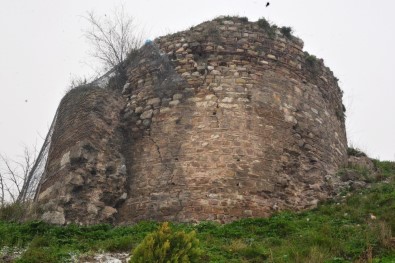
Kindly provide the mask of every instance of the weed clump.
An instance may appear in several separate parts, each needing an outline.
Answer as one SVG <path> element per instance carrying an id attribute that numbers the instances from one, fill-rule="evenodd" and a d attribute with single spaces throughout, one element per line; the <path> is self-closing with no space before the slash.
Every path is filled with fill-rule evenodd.
<path id="1" fill-rule="evenodd" d="M 313 67 L 317 64 L 318 60 L 316 56 L 315 55 L 311 55 L 306 52 L 304 53 L 306 53 L 306 57 L 305 59 L 308 65 L 312 66 Z"/>
<path id="2" fill-rule="evenodd" d="M 267 30 L 271 28 L 271 24 L 264 18 L 260 18 L 257 22 L 258 26 L 263 29 Z"/>
<path id="3" fill-rule="evenodd" d="M 268 34 L 270 38 L 274 38 L 275 36 L 276 31 L 278 27 L 276 26 L 278 25 L 273 25 L 268 22 L 265 18 L 260 18 L 257 22 L 258 26 L 263 29 Z"/>
<path id="4" fill-rule="evenodd" d="M 242 22 L 248 22 L 249 21 L 247 17 L 238 17 L 239 21 Z"/>
<path id="5" fill-rule="evenodd" d="M 366 157 L 367 155 L 359 149 L 358 148 L 349 147 L 348 146 L 347 151 L 348 156 L 363 157 Z"/>
<path id="6" fill-rule="evenodd" d="M 305 65 L 306 67 L 314 77 L 318 77 L 320 73 L 321 69 L 320 68 L 320 63 L 318 58 L 314 55 L 312 55 L 305 51 L 304 53 Z M 342 114 L 339 109 L 339 112 L 336 113 L 338 118 L 341 119 L 341 114 Z"/>
<path id="7" fill-rule="evenodd" d="M 249 22 L 248 17 L 242 17 L 237 15 L 233 16 L 228 15 L 226 16 L 221 16 L 214 19 L 214 20 L 218 21 L 227 20 L 237 20 L 241 22 Z"/>
<path id="8" fill-rule="evenodd" d="M 200 34 L 196 34 L 192 35 L 191 40 L 191 41 L 195 42 L 210 41 L 218 45 L 219 44 L 221 43 L 221 34 L 219 29 L 218 28 L 216 23 L 214 23 L 210 22 L 206 27 L 204 31 Z"/>
<path id="9" fill-rule="evenodd" d="M 165 263 L 169 262 L 173 263 L 182 262 L 188 263 L 189 262 L 200 262 L 201 251 L 199 247 L 199 241 L 196 237 L 195 230 L 188 233 L 181 231 L 173 233 L 167 222 L 165 222 L 158 230 L 146 236 L 144 240 L 140 243 L 133 252 L 133 255 L 129 263 L 152 262 Z"/>
<path id="10" fill-rule="evenodd" d="M 286 27 L 284 26 L 280 28 L 280 32 L 287 38 L 290 39 L 292 38 L 292 34 L 293 30 L 291 27 Z"/>
<path id="11" fill-rule="evenodd" d="M 346 117 L 346 110 L 344 105 L 342 105 L 340 109 L 339 107 L 336 111 L 336 115 L 339 120 L 344 121 Z"/>

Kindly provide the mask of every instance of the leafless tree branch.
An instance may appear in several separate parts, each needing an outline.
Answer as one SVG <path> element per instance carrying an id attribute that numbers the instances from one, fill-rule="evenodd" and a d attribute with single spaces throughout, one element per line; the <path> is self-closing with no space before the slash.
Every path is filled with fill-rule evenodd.
<path id="1" fill-rule="evenodd" d="M 36 162 L 36 146 L 33 150 L 29 150 L 25 145 L 21 160 L 13 160 L 5 156 L 0 154 L 0 160 L 3 171 L 0 176 L 1 201 L 3 205 L 6 202 L 5 193 L 7 193 L 9 197 L 11 202 L 25 202 L 27 197 L 29 188 L 33 182 L 33 175 L 32 170 Z"/>
<path id="2" fill-rule="evenodd" d="M 89 12 L 84 16 L 85 20 L 89 23 L 90 27 L 84 34 L 89 43 L 93 46 L 92 56 L 102 62 L 106 70 L 110 68 L 120 67 L 121 63 L 125 60 L 130 52 L 140 47 L 142 43 L 142 33 L 137 30 L 133 18 L 126 15 L 124 7 L 121 8 L 113 12 L 112 17 L 98 18 L 93 11 Z"/>
<path id="3" fill-rule="evenodd" d="M 0 190 L 1 192 L 0 207 L 3 207 L 5 202 L 5 188 L 2 174 L 0 172 Z"/>

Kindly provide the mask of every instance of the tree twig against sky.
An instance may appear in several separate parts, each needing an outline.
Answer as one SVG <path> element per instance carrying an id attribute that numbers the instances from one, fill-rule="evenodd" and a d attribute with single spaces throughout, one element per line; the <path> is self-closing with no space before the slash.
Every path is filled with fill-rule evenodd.
<path id="1" fill-rule="evenodd" d="M 0 157 L 2 171 L 0 174 L 1 206 L 7 201 L 11 201 L 12 203 L 19 202 L 25 202 L 28 195 L 28 190 L 29 186 L 33 183 L 32 173 L 31 172 L 34 165 L 36 161 L 36 148 L 29 150 L 28 147 L 24 147 L 23 156 L 18 160 L 12 160 L 1 154 Z"/>
<path id="2" fill-rule="evenodd" d="M 3 207 L 5 200 L 5 188 L 3 178 L 1 172 L 0 173 L 0 192 L 1 190 L 0 195 L 0 207 Z"/>
<path id="3" fill-rule="evenodd" d="M 84 17 L 89 24 L 89 28 L 85 32 L 85 36 L 92 47 L 91 55 L 102 63 L 105 70 L 116 67 L 121 64 L 121 62 L 125 60 L 131 51 L 140 47 L 142 43 L 142 33 L 138 30 L 133 18 L 127 15 L 123 7 L 121 7 L 113 12 L 111 16 L 99 17 L 92 11 L 87 13 Z"/>

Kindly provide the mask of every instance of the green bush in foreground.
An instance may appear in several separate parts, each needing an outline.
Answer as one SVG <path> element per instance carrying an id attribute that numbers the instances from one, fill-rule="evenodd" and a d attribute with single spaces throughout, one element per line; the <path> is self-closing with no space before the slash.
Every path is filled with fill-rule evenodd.
<path id="1" fill-rule="evenodd" d="M 175 263 L 181 262 L 185 263 L 192 262 L 200 262 L 201 251 L 199 247 L 199 241 L 196 237 L 195 230 L 188 233 L 181 231 L 175 232 L 174 234 L 166 221 L 158 230 L 146 236 L 144 240 L 140 243 L 133 252 L 133 256 L 129 262 L 134 263 L 151 262 L 166 263 L 170 262 Z"/>

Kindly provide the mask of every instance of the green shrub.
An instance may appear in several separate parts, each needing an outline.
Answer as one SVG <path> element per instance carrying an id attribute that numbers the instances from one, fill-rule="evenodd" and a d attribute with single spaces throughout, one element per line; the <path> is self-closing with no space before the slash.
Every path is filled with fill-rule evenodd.
<path id="1" fill-rule="evenodd" d="M 292 38 L 292 31 L 293 31 L 291 27 L 286 27 L 284 26 L 280 28 L 280 32 L 286 37 L 290 39 Z"/>
<path id="2" fill-rule="evenodd" d="M 266 29 L 264 30 L 270 29 L 271 26 L 269 22 L 264 18 L 260 18 L 257 22 L 257 23 L 260 28 Z"/>
<path id="3" fill-rule="evenodd" d="M 274 38 L 275 37 L 275 33 L 277 29 L 277 27 L 276 25 L 272 25 L 264 18 L 260 18 L 257 22 L 258 26 L 263 29 L 264 29 L 267 34 L 268 34 L 270 38 Z"/>
<path id="4" fill-rule="evenodd" d="M 204 41 L 211 41 L 216 44 L 220 44 L 221 42 L 221 35 L 220 31 L 215 23 L 209 23 L 204 31 L 200 34 L 193 35 L 191 39 L 193 41 L 199 42 Z"/>
<path id="5" fill-rule="evenodd" d="M 347 149 L 347 153 L 349 156 L 362 157 L 366 157 L 367 155 L 359 149 L 357 148 L 350 147 L 348 148 Z"/>
<path id="6" fill-rule="evenodd" d="M 241 22 L 249 22 L 248 17 L 241 17 L 237 15 L 236 16 L 232 16 L 226 15 L 228 16 L 221 16 L 214 19 L 215 21 L 232 20 L 239 20 Z"/>
<path id="7" fill-rule="evenodd" d="M 315 66 L 317 62 L 317 57 L 313 55 L 311 55 L 306 52 L 307 54 L 306 58 L 306 62 L 311 66 Z"/>
<path id="8" fill-rule="evenodd" d="M 193 231 L 186 233 L 183 231 L 179 231 L 174 234 L 166 221 L 158 230 L 146 236 L 144 240 L 134 249 L 132 259 L 128 262 L 132 263 L 155 262 L 159 263 L 164 262 L 174 263 L 181 262 L 185 263 L 192 262 L 200 262 L 201 251 L 199 247 L 199 240 L 195 237 L 196 233 Z"/>
<path id="9" fill-rule="evenodd" d="M 242 22 L 248 22 L 249 21 L 247 17 L 238 17 L 239 21 Z"/>

